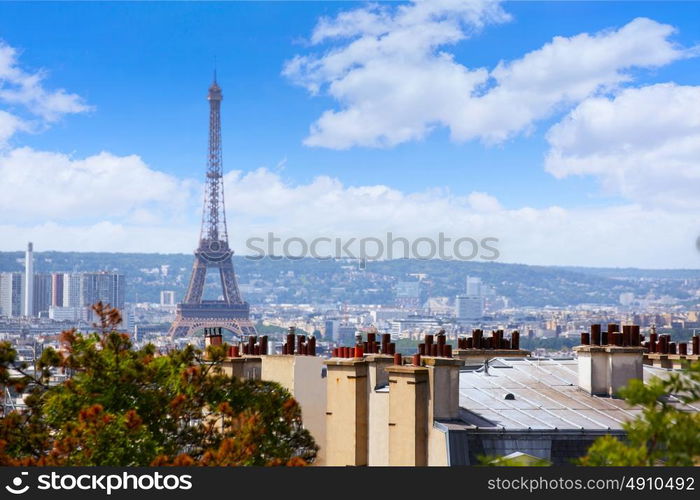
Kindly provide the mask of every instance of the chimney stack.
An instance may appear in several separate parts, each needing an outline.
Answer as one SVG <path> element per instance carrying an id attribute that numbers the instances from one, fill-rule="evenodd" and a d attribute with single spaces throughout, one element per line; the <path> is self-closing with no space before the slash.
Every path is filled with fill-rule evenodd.
<path id="1" fill-rule="evenodd" d="M 694 335 L 690 344 L 671 342 L 671 336 L 667 334 L 657 334 L 654 326 L 649 336 L 650 340 L 644 344 L 647 351 L 644 355 L 644 363 L 658 367 L 668 369 L 683 369 L 685 365 L 688 361 L 695 361 L 699 359 L 698 354 L 700 339 L 699 335 Z"/>
<path id="2" fill-rule="evenodd" d="M 205 348 L 211 346 L 219 346 L 223 344 L 222 327 L 205 327 L 204 330 Z"/>
<path id="3" fill-rule="evenodd" d="M 641 341 L 638 326 L 632 325 L 623 327 L 623 332 L 619 332 L 619 325 L 613 324 L 608 325 L 608 332 L 600 332 L 600 325 L 591 325 L 590 333 L 586 332 L 581 334 L 581 345 L 575 348 L 578 354 L 578 368 L 579 386 L 586 391 L 595 395 L 615 396 L 621 388 L 627 385 L 631 379 L 643 379 L 643 354 L 646 349 L 640 345 Z"/>
<path id="4" fill-rule="evenodd" d="M 492 331 L 490 337 L 485 337 L 482 329 L 474 329 L 470 337 L 457 338 L 457 348 L 454 352 L 454 356 L 459 359 L 466 365 L 478 365 L 491 358 L 500 357 L 520 358 L 529 356 L 530 352 L 525 350 L 521 350 L 519 340 L 520 335 L 518 331 L 513 331 L 508 339 L 502 329 Z M 442 353 L 432 349 L 430 345 L 432 340 L 427 337 L 425 343 L 419 346 L 420 352 L 426 355 L 452 357 L 452 347 L 448 344 L 444 345 Z"/>
<path id="5" fill-rule="evenodd" d="M 305 355 L 294 355 L 297 340 L 294 328 L 290 328 L 290 333 L 284 345 L 284 349 L 281 355 L 267 352 L 269 344 L 265 336 L 259 338 L 259 343 L 256 347 L 255 351 L 265 352 L 265 355 L 243 357 L 247 364 L 254 364 L 259 367 L 260 379 L 276 382 L 289 391 L 301 408 L 303 425 L 311 434 L 319 447 L 316 462 L 317 466 L 325 464 L 327 411 L 326 402 L 326 397 L 328 390 L 328 382 L 327 371 L 324 367 L 324 360 L 320 357 L 314 355 L 315 349 L 315 338 L 310 336 L 302 345 Z M 286 349 L 289 345 L 291 352 L 287 354 Z M 247 348 L 247 342 L 242 345 Z"/>
<path id="6" fill-rule="evenodd" d="M 389 403 L 388 422 L 389 444 L 389 466 L 426 466 L 428 461 L 428 419 L 430 393 L 429 386 L 429 370 L 424 367 L 412 365 L 393 365 L 386 368 L 389 375 Z"/>
<path id="7" fill-rule="evenodd" d="M 296 332 L 295 327 L 291 326 L 288 330 L 285 341 L 282 347 L 281 355 L 293 355 L 316 356 L 316 338 L 313 336 L 297 335 Z M 264 343 L 261 339 L 261 352 L 264 348 L 266 354 L 268 354 L 267 345 L 267 337 L 263 337 Z"/>
<path id="8" fill-rule="evenodd" d="M 427 357 L 422 359 L 422 363 L 429 371 L 429 398 L 430 408 L 429 415 L 431 420 L 452 420 L 458 418 L 459 404 L 459 371 L 462 364 L 460 360 L 443 357 Z"/>
<path id="9" fill-rule="evenodd" d="M 389 379 L 389 407 L 388 411 L 389 439 L 388 457 L 390 466 L 419 466 L 428 465 L 429 445 L 433 424 L 437 420 L 453 420 L 458 418 L 459 410 L 459 371 L 463 361 L 452 358 L 451 345 L 446 342 L 445 332 L 441 330 L 436 337 L 426 334 L 424 342 L 419 348 L 419 352 L 413 355 L 410 364 L 401 364 L 401 358 L 386 368 Z"/>
<path id="10" fill-rule="evenodd" d="M 327 374 L 326 448 L 325 455 L 327 465 L 336 466 L 368 466 L 369 389 L 368 384 L 368 362 L 361 358 L 353 358 L 345 357 L 326 360 Z"/>

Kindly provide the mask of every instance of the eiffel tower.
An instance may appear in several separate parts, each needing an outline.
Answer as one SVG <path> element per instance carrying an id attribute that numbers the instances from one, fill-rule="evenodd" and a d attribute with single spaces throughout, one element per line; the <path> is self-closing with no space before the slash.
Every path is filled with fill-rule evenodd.
<path id="1" fill-rule="evenodd" d="M 233 251 L 229 247 L 225 214 L 223 185 L 220 110 L 223 97 L 221 90 L 217 83 L 215 73 L 213 82 L 209 88 L 208 97 L 210 108 L 209 131 L 209 149 L 202 223 L 199 244 L 194 254 L 195 258 L 192 272 L 187 292 L 183 302 L 177 305 L 176 317 L 170 328 L 169 334 L 171 338 L 192 335 L 203 328 L 218 327 L 231 331 L 237 336 L 251 335 L 255 334 L 255 328 L 249 317 L 249 304 L 242 300 L 232 262 Z M 207 273 L 210 268 L 218 269 L 223 296 L 222 300 L 203 300 L 203 294 Z"/>

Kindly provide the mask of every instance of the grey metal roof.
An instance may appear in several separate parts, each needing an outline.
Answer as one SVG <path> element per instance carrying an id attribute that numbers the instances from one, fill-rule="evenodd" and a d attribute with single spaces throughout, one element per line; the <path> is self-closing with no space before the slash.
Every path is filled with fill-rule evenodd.
<path id="1" fill-rule="evenodd" d="M 622 399 L 593 396 L 578 387 L 577 361 L 573 359 L 557 360 L 539 360 L 520 358 L 501 358 L 491 363 L 487 374 L 482 370 L 460 372 L 460 393 L 459 402 L 462 409 L 460 417 L 466 427 L 483 429 L 528 430 L 552 431 L 557 430 L 581 430 L 592 431 L 621 430 L 624 422 L 640 414 L 641 408 L 628 406 Z M 645 380 L 655 376 L 665 376 L 669 371 L 645 366 L 644 371 Z M 515 397 L 511 400 L 504 397 L 509 393 Z M 700 408 L 690 407 L 698 412 Z"/>

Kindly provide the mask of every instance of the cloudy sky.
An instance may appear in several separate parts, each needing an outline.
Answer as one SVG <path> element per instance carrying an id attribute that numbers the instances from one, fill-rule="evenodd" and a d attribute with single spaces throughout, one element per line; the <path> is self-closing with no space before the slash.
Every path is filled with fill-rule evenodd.
<path id="1" fill-rule="evenodd" d="M 20 250 L 30 239 L 38 250 L 192 252 L 198 238 L 208 119 L 205 97 L 215 59 L 224 96 L 222 120 L 229 234 L 238 253 L 245 253 L 245 239 L 273 232 L 282 237 L 380 237 L 387 232 L 413 239 L 444 233 L 452 237 L 497 237 L 501 261 L 536 264 L 670 268 L 700 266 L 700 195 L 700 2 L 515 2 L 432 0 L 409 2 L 237 2 L 206 4 L 54 4 L 0 3 L 0 250 Z"/>

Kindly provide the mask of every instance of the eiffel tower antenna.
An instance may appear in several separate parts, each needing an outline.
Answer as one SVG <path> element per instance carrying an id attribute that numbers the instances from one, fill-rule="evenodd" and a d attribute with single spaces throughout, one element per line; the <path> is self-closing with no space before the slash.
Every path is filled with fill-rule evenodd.
<path id="1" fill-rule="evenodd" d="M 242 300 L 232 262 L 233 251 L 229 248 L 224 199 L 221 129 L 221 105 L 223 98 L 222 91 L 216 80 L 216 66 L 213 81 L 208 90 L 209 112 L 209 128 L 208 151 L 202 221 L 198 246 L 196 250 L 192 274 L 184 300 L 177 307 L 175 320 L 170 329 L 170 337 L 190 335 L 204 328 L 215 327 L 227 329 L 237 335 L 254 334 L 256 330 L 249 318 L 249 304 Z M 219 271 L 222 293 L 222 298 L 218 300 L 204 300 L 203 295 L 207 272 L 212 267 Z"/>

